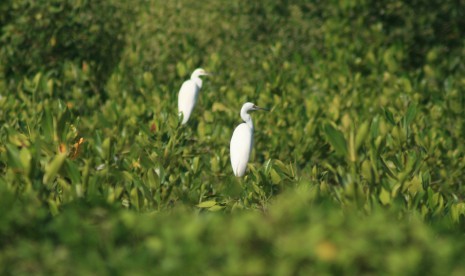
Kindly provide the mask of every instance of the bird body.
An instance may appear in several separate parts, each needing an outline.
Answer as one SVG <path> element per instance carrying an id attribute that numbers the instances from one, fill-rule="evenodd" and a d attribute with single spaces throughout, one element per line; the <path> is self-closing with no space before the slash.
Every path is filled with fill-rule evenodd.
<path id="1" fill-rule="evenodd" d="M 235 176 L 240 177 L 244 176 L 246 171 L 247 165 L 253 145 L 253 136 L 254 128 L 252 120 L 250 114 L 247 113 L 254 110 L 259 110 L 264 109 L 257 106 L 252 103 L 246 103 L 242 106 L 240 116 L 244 122 L 237 126 L 233 133 L 230 143 L 230 155 L 232 168 Z"/>
<path id="2" fill-rule="evenodd" d="M 178 101 L 178 108 L 179 112 L 183 114 L 182 124 L 186 124 L 189 119 L 192 112 L 194 108 L 196 101 L 197 101 L 200 88 L 195 82 L 194 80 L 190 79 L 183 83 L 179 92 Z"/>
<path id="3" fill-rule="evenodd" d="M 253 128 L 251 129 L 246 123 L 242 123 L 235 129 L 231 139 L 230 145 L 231 163 L 235 176 L 240 177 L 244 175 L 247 167 L 247 165 L 253 145 Z"/>
<path id="4" fill-rule="evenodd" d="M 183 118 L 181 124 L 186 124 L 190 117 L 198 98 L 198 95 L 203 83 L 200 76 L 209 75 L 209 73 L 205 72 L 204 69 L 198 68 L 192 74 L 189 80 L 186 80 L 182 85 L 179 92 L 178 97 L 178 110 L 180 114 L 183 114 Z"/>

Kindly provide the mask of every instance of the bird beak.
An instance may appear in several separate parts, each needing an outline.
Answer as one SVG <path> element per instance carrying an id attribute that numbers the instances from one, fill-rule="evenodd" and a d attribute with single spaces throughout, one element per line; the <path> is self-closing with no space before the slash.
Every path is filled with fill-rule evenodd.
<path id="1" fill-rule="evenodd" d="M 269 109 L 263 108 L 257 106 L 256 105 L 255 110 L 259 110 L 270 111 Z"/>

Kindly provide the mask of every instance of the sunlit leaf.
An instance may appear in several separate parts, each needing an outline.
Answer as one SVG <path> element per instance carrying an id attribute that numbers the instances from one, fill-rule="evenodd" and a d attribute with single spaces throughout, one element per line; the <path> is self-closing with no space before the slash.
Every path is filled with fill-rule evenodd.
<path id="1" fill-rule="evenodd" d="M 45 166 L 45 173 L 43 179 L 43 183 L 46 184 L 53 180 L 57 174 L 64 162 L 66 158 L 66 153 L 58 153 L 52 160 L 52 161 Z"/>
<path id="2" fill-rule="evenodd" d="M 202 208 L 209 208 L 216 205 L 217 204 L 216 201 L 206 201 L 199 203 L 197 206 L 197 207 Z"/>

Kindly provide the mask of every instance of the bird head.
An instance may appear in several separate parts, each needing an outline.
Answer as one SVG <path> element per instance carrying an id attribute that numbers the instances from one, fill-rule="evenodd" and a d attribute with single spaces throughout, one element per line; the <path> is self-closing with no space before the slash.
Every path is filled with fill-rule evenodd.
<path id="1" fill-rule="evenodd" d="M 261 110 L 269 111 L 267 109 L 259 107 L 256 105 L 250 102 L 248 102 L 243 105 L 242 110 L 246 112 L 246 113 L 250 111 Z"/>
<path id="2" fill-rule="evenodd" d="M 201 68 L 196 68 L 198 69 L 195 69 L 191 76 L 191 78 L 194 78 L 202 76 L 207 76 L 211 74 L 205 71 L 205 70 Z"/>

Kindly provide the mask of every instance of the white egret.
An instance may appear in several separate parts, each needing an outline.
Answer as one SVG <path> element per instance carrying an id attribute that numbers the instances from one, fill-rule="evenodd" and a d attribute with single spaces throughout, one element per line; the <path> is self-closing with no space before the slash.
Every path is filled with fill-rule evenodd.
<path id="1" fill-rule="evenodd" d="M 198 68 L 192 73 L 190 79 L 185 81 L 182 85 L 179 92 L 178 97 L 178 106 L 179 114 L 183 113 L 183 119 L 181 124 L 186 124 L 189 119 L 191 114 L 193 110 L 198 97 L 199 92 L 202 86 L 202 79 L 199 77 L 209 75 L 204 69 Z"/>
<path id="2" fill-rule="evenodd" d="M 244 122 L 237 126 L 233 133 L 230 143 L 230 155 L 232 168 L 235 176 L 238 177 L 242 177 L 245 173 L 252 148 L 253 144 L 253 134 L 254 128 L 251 116 L 247 113 L 250 111 L 259 110 L 267 110 L 257 106 L 253 103 L 247 102 L 242 106 L 240 114 L 242 119 Z"/>

